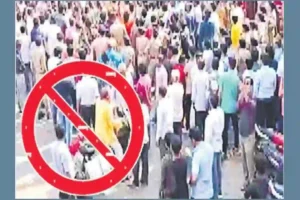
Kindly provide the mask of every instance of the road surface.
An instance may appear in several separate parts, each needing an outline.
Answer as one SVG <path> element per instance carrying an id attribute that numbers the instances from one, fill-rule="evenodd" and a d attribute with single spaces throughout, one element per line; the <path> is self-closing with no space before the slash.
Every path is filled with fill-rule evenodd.
<path id="1" fill-rule="evenodd" d="M 38 199 L 47 198 L 58 198 L 58 191 L 42 179 L 35 171 L 29 162 L 24 151 L 21 134 L 21 122 L 20 115 L 17 115 L 16 120 L 16 144 L 15 148 L 16 154 L 16 198 L 40 198 Z M 158 163 L 160 162 L 158 148 L 155 147 L 153 139 L 153 132 L 152 137 L 151 148 L 149 154 L 149 185 L 144 188 L 132 189 L 128 188 L 125 183 L 121 183 L 114 188 L 108 191 L 105 196 L 100 195 L 96 198 L 108 199 L 115 198 L 121 199 L 119 198 L 158 198 L 158 190 L 160 179 L 160 166 Z M 242 186 L 243 178 L 242 171 L 241 158 L 231 158 L 231 159 L 223 163 L 223 194 L 224 198 L 242 198 L 242 194 L 240 190 Z M 50 149 L 55 137 L 52 121 L 47 120 L 36 122 L 35 127 L 36 142 L 43 157 L 51 167 L 52 163 Z M 188 138 L 186 138 L 184 142 L 188 142 Z"/>

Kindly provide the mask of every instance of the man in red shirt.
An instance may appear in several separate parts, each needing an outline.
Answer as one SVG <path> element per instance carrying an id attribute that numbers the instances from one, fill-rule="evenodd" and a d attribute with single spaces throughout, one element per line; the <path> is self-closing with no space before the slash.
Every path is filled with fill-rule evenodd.
<path id="1" fill-rule="evenodd" d="M 182 83 L 185 87 L 185 76 L 186 76 L 184 71 L 184 67 L 185 65 L 186 59 L 184 55 L 181 55 L 179 59 L 179 63 L 174 65 L 173 68 L 174 69 L 175 69 L 179 70 L 180 74 L 180 78 L 179 79 L 180 83 Z"/>

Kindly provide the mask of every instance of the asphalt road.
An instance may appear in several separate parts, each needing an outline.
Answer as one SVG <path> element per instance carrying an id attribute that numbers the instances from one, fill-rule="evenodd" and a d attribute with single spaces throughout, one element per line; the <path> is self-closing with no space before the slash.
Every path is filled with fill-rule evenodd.
<path id="1" fill-rule="evenodd" d="M 16 121 L 16 144 L 15 148 L 16 154 L 16 198 L 40 198 L 38 199 L 47 198 L 58 198 L 58 191 L 42 179 L 35 171 L 29 162 L 24 151 L 20 129 L 21 129 L 21 123 L 20 116 L 17 114 Z M 153 140 L 155 138 L 152 132 L 152 137 L 151 148 L 149 154 L 149 185 L 143 188 L 133 189 L 128 188 L 125 183 L 121 183 L 108 191 L 105 196 L 101 195 L 96 196 L 96 198 L 106 199 L 116 198 L 120 199 L 143 198 L 158 198 L 158 190 L 160 179 L 160 162 L 158 149 L 155 145 Z M 224 198 L 237 199 L 242 197 L 242 194 L 240 190 L 243 181 L 241 158 L 231 158 L 231 159 L 223 163 L 223 194 Z M 48 120 L 49 121 L 38 121 L 35 125 L 35 134 L 37 143 L 40 151 L 44 159 L 51 167 L 52 163 L 50 149 L 55 137 L 52 121 Z M 189 141 L 187 137 L 184 141 L 187 145 Z M 230 137 L 230 141 L 232 141 L 232 137 Z"/>

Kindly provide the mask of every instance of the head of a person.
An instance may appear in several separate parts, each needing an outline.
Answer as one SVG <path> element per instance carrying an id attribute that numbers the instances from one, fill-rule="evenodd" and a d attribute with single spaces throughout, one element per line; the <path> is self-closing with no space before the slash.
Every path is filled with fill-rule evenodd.
<path id="1" fill-rule="evenodd" d="M 79 58 L 81 60 L 86 60 L 86 55 L 87 53 L 85 49 L 84 48 L 80 48 L 78 52 Z"/>
<path id="2" fill-rule="evenodd" d="M 270 62 L 270 60 L 271 60 L 269 55 L 266 53 L 262 53 L 261 56 L 261 60 L 263 65 L 265 66 L 269 66 Z"/>
<path id="3" fill-rule="evenodd" d="M 204 20 L 207 21 L 210 19 L 211 13 L 209 10 L 206 10 L 205 13 Z"/>
<path id="4" fill-rule="evenodd" d="M 206 40 L 204 43 L 204 46 L 206 50 L 210 50 L 211 48 L 211 43 L 210 42 Z"/>
<path id="5" fill-rule="evenodd" d="M 217 71 L 219 67 L 219 58 L 218 57 L 214 57 L 212 63 L 212 69 L 215 71 Z"/>
<path id="6" fill-rule="evenodd" d="M 204 69 L 205 65 L 205 63 L 203 59 L 201 58 L 197 60 L 198 70 L 202 71 Z"/>
<path id="7" fill-rule="evenodd" d="M 65 9 L 64 6 L 65 5 L 59 5 L 59 6 L 58 10 L 59 14 L 63 14 Z"/>
<path id="8" fill-rule="evenodd" d="M 162 86 L 160 87 L 159 88 L 159 92 L 158 90 L 160 98 L 165 98 L 167 94 L 167 88 Z"/>
<path id="9" fill-rule="evenodd" d="M 275 52 L 273 46 L 269 45 L 267 45 L 266 49 L 265 47 L 265 52 L 269 55 L 270 59 L 272 59 L 273 61 L 275 54 Z"/>
<path id="10" fill-rule="evenodd" d="M 171 148 L 174 155 L 179 156 L 181 152 L 182 146 L 182 142 L 179 137 L 180 136 L 174 135 L 171 142 Z"/>
<path id="11" fill-rule="evenodd" d="M 21 41 L 20 40 L 16 40 L 16 50 L 18 50 L 18 52 L 21 48 Z"/>
<path id="12" fill-rule="evenodd" d="M 186 58 L 184 54 L 180 56 L 179 59 L 179 63 L 183 65 L 186 63 Z"/>
<path id="13" fill-rule="evenodd" d="M 260 22 L 265 22 L 265 16 L 264 15 L 260 13 L 259 15 L 258 13 L 258 19 L 259 17 Z"/>
<path id="14" fill-rule="evenodd" d="M 196 54 L 196 50 L 197 51 L 195 46 L 190 46 L 189 49 L 189 53 L 191 58 L 194 58 Z"/>
<path id="15" fill-rule="evenodd" d="M 255 168 L 258 174 L 260 175 L 264 175 L 266 171 L 266 157 L 264 155 L 260 154 L 256 154 L 254 157 L 254 162 Z"/>
<path id="16" fill-rule="evenodd" d="M 109 89 L 107 87 L 103 87 L 102 89 L 101 87 L 100 93 L 100 97 L 102 100 L 106 100 L 109 101 L 110 100 Z"/>
<path id="17" fill-rule="evenodd" d="M 16 19 L 18 22 L 21 21 L 22 17 L 20 12 L 18 12 L 16 16 Z"/>
<path id="18" fill-rule="evenodd" d="M 180 74 L 179 70 L 175 69 L 174 68 L 171 72 L 171 78 L 173 83 L 178 83 L 179 82 Z"/>
<path id="19" fill-rule="evenodd" d="M 141 13 L 142 17 L 145 18 L 146 18 L 147 14 L 147 10 L 145 9 L 143 9 Z"/>
<path id="20" fill-rule="evenodd" d="M 254 83 L 252 78 L 248 76 L 244 78 L 243 82 L 244 86 L 251 87 L 252 87 Z"/>
<path id="21" fill-rule="evenodd" d="M 251 59 L 246 59 L 246 63 L 247 67 L 248 70 L 252 70 L 253 66 L 254 63 L 252 59 L 250 58 Z"/>
<path id="22" fill-rule="evenodd" d="M 63 38 L 63 33 L 59 32 L 58 34 L 57 32 L 57 40 L 60 42 L 62 42 L 64 37 Z"/>
<path id="23" fill-rule="evenodd" d="M 275 45 L 276 48 L 282 48 L 282 42 L 281 38 L 280 38 L 276 40 Z"/>
<path id="24" fill-rule="evenodd" d="M 67 51 L 68 58 L 69 57 L 73 57 L 74 49 L 72 46 L 68 46 L 66 51 Z"/>
<path id="25" fill-rule="evenodd" d="M 253 62 L 258 62 L 259 56 L 259 51 L 257 49 L 253 49 L 251 52 L 251 57 Z"/>
<path id="26" fill-rule="evenodd" d="M 63 127 L 59 125 L 56 125 L 54 129 L 55 129 L 56 138 L 59 140 L 63 140 L 65 136 L 65 132 Z"/>
<path id="27" fill-rule="evenodd" d="M 58 58 L 61 58 L 62 50 L 60 47 L 56 47 L 55 49 L 54 47 L 54 56 Z"/>
<path id="28" fill-rule="evenodd" d="M 179 53 L 178 48 L 174 47 L 172 49 L 172 55 L 178 55 Z"/>
<path id="29" fill-rule="evenodd" d="M 239 41 L 239 45 L 241 49 L 246 49 L 246 41 L 244 39 L 240 39 Z"/>
<path id="30" fill-rule="evenodd" d="M 33 21 L 34 27 L 38 27 L 39 25 L 39 19 L 38 18 L 34 18 Z"/>
<path id="31" fill-rule="evenodd" d="M 123 15 L 123 19 L 126 24 L 129 20 L 130 16 L 131 15 L 127 12 L 125 12 Z"/>
<path id="32" fill-rule="evenodd" d="M 143 27 L 140 27 L 138 30 L 140 36 L 143 35 L 144 35 L 145 31 Z"/>
<path id="33" fill-rule="evenodd" d="M 165 3 L 162 7 L 163 12 L 167 12 L 168 10 L 168 5 L 166 4 Z"/>
<path id="34" fill-rule="evenodd" d="M 230 57 L 228 58 L 229 62 L 230 69 L 233 69 L 231 70 L 235 69 L 237 62 L 235 57 Z"/>
<path id="35" fill-rule="evenodd" d="M 211 109 L 216 109 L 218 107 L 219 103 L 219 99 L 217 95 L 214 94 L 210 96 L 209 101 L 209 102 Z"/>
<path id="36" fill-rule="evenodd" d="M 238 20 L 238 16 L 232 16 L 232 18 L 233 24 L 237 24 Z"/>
<path id="37" fill-rule="evenodd" d="M 42 41 L 40 37 L 36 38 L 35 42 L 36 46 L 40 47 L 42 45 Z"/>
<path id="38" fill-rule="evenodd" d="M 249 26 L 247 24 L 243 24 L 243 31 L 246 33 L 248 33 L 250 30 Z"/>
<path id="39" fill-rule="evenodd" d="M 26 30 L 25 26 L 21 26 L 20 29 L 21 34 L 25 34 Z"/>
<path id="40" fill-rule="evenodd" d="M 221 58 L 222 54 L 221 49 L 215 49 L 213 53 L 214 53 L 214 57 L 216 57 L 219 61 Z"/>
<path id="41" fill-rule="evenodd" d="M 50 24 L 55 24 L 56 22 L 55 18 L 52 16 L 50 18 Z"/>
<path id="42" fill-rule="evenodd" d="M 142 62 L 139 66 L 139 73 L 142 77 L 143 76 L 147 74 L 147 66 L 143 63 Z"/>
<path id="43" fill-rule="evenodd" d="M 135 7 L 133 3 L 131 1 L 129 4 L 129 10 L 132 14 L 134 11 L 134 7 Z"/>
<path id="44" fill-rule="evenodd" d="M 211 3 L 211 8 L 213 12 L 215 12 L 217 8 L 217 6 L 215 2 Z"/>
<path id="45" fill-rule="evenodd" d="M 105 12 L 101 12 L 100 15 L 100 20 L 103 22 L 107 21 L 106 20 L 106 13 Z"/>
<path id="46" fill-rule="evenodd" d="M 195 128 L 191 128 L 189 132 L 189 136 L 192 142 L 192 144 L 194 148 L 202 141 L 203 141 L 204 137 L 203 133 L 202 132 L 198 127 L 193 127 Z"/>
<path id="47" fill-rule="evenodd" d="M 165 144 L 168 149 L 172 148 L 171 147 L 171 144 L 172 138 L 174 135 L 174 133 L 170 132 L 166 133 L 166 134 L 164 138 Z"/>
<path id="48" fill-rule="evenodd" d="M 250 29 L 253 30 L 257 30 L 257 24 L 254 22 L 250 22 Z"/>
<path id="49" fill-rule="evenodd" d="M 251 42 L 251 46 L 254 47 L 258 47 L 258 41 L 256 39 L 252 38 L 251 37 L 251 41 L 249 42 Z"/>
<path id="50" fill-rule="evenodd" d="M 157 20 L 156 16 L 154 15 L 152 15 L 150 19 L 151 23 L 152 24 L 156 22 Z"/>
<path id="51" fill-rule="evenodd" d="M 40 24 L 44 24 L 45 22 L 45 16 L 43 15 L 41 15 L 39 16 Z"/>

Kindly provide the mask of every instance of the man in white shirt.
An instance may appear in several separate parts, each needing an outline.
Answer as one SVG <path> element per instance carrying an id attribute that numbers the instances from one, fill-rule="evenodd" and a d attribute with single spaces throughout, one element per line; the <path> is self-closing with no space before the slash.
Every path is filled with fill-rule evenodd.
<path id="1" fill-rule="evenodd" d="M 163 158 L 166 152 L 166 147 L 164 138 L 165 138 L 166 133 L 171 132 L 173 132 L 173 109 L 172 102 L 167 96 L 167 91 L 166 87 L 160 87 L 159 90 L 159 97 L 160 99 L 158 103 L 157 112 L 157 122 L 156 139 L 156 143 L 159 147 L 161 159 Z"/>
<path id="2" fill-rule="evenodd" d="M 211 43 L 209 41 L 205 41 L 204 43 L 205 49 L 203 52 L 203 57 L 205 65 L 204 68 L 205 66 L 205 71 L 209 73 L 212 71 L 212 63 L 214 56 L 213 51 L 211 47 Z"/>
<path id="3" fill-rule="evenodd" d="M 99 96 L 99 91 L 98 84 L 95 78 L 94 78 L 90 76 L 84 76 L 80 82 L 76 85 L 76 89 L 77 107 L 77 112 L 80 113 L 80 114 L 83 119 L 87 124 L 88 125 L 92 127 L 95 127 L 95 106 L 96 100 Z"/>
<path id="4" fill-rule="evenodd" d="M 172 70 L 171 75 L 172 79 L 172 83 L 173 84 L 169 85 L 167 93 L 168 99 L 169 97 L 172 102 L 173 108 L 173 125 L 174 133 L 180 136 L 181 139 L 182 132 L 182 128 L 183 108 L 183 102 L 184 90 L 183 86 L 179 81 L 180 74 L 179 70 Z"/>
<path id="5" fill-rule="evenodd" d="M 54 164 L 54 169 L 57 173 L 70 179 L 74 179 L 76 174 L 75 173 L 75 165 L 72 159 L 72 157 L 68 147 L 66 143 L 64 143 L 64 137 L 65 137 L 63 128 L 59 127 L 61 126 L 55 126 L 55 131 L 57 139 L 54 143 L 51 150 L 53 162 Z M 70 195 L 60 191 L 59 194 L 59 198 L 62 199 L 69 199 Z"/>
<path id="6" fill-rule="evenodd" d="M 50 25 L 48 26 L 50 31 L 48 31 L 46 36 L 47 46 L 47 52 L 49 55 L 50 56 L 52 55 L 54 51 L 53 51 L 55 47 L 55 44 L 57 44 L 57 34 L 61 32 L 61 28 L 57 25 L 56 24 L 55 20 L 52 16 L 50 20 Z"/>
<path id="7" fill-rule="evenodd" d="M 214 150 L 213 172 L 213 181 L 214 195 L 214 199 L 220 198 L 219 197 L 219 195 L 222 195 L 221 180 L 221 163 L 222 147 L 223 143 L 222 136 L 223 131 L 225 122 L 225 115 L 223 110 L 218 106 L 219 102 L 218 100 L 218 96 L 214 95 L 210 97 L 209 102 L 210 106 L 210 110 L 207 117 L 205 121 L 205 141 L 206 141 L 211 144 Z"/>
<path id="8" fill-rule="evenodd" d="M 155 86 L 156 94 L 156 99 L 158 99 L 159 95 L 159 89 L 160 87 L 164 87 L 167 88 L 168 84 L 168 74 L 166 69 L 162 62 L 162 58 L 160 56 L 159 62 L 156 67 L 155 78 L 155 84 L 156 88 Z"/>
<path id="9" fill-rule="evenodd" d="M 21 46 L 20 52 L 22 60 L 25 66 L 25 72 L 24 70 L 26 89 L 28 94 L 33 86 L 33 75 L 31 67 L 31 63 L 30 52 L 31 41 L 30 37 L 26 34 L 26 31 L 25 26 L 21 26 L 20 29 L 20 34 L 18 37 L 19 42 L 20 40 Z"/>
<path id="10" fill-rule="evenodd" d="M 208 101 L 209 87 L 209 75 L 204 69 L 204 61 L 199 59 L 198 64 L 198 69 L 197 73 L 194 78 L 192 85 L 192 101 L 193 107 L 195 111 L 195 125 L 202 131 L 206 130 L 205 129 L 205 121 L 207 114 Z"/>
<path id="11" fill-rule="evenodd" d="M 143 98 L 140 97 L 141 104 L 144 121 L 144 133 L 143 146 L 140 157 L 135 166 L 133 169 L 133 175 L 134 177 L 132 185 L 133 186 L 138 188 L 140 183 L 145 186 L 148 185 L 149 166 L 148 161 L 148 155 L 150 143 L 149 144 L 149 139 L 148 126 L 150 119 L 149 109 L 148 109 L 147 105 L 143 102 Z M 142 163 L 142 167 L 141 180 L 139 178 L 140 161 Z"/>
<path id="12" fill-rule="evenodd" d="M 190 128 L 190 119 L 191 105 L 192 105 L 191 101 L 192 83 L 192 75 L 194 70 L 197 70 L 197 65 L 195 55 L 195 49 L 194 49 L 192 50 L 191 51 L 191 58 L 187 64 L 185 66 L 184 71 L 186 75 L 186 84 L 184 102 L 184 110 L 185 126 L 186 130 L 189 130 Z"/>
<path id="13" fill-rule="evenodd" d="M 54 50 L 54 56 L 52 56 L 48 59 L 48 63 L 47 64 L 49 72 L 51 70 L 52 70 L 58 66 L 61 62 L 61 57 L 62 49 L 58 47 L 57 46 Z"/>

